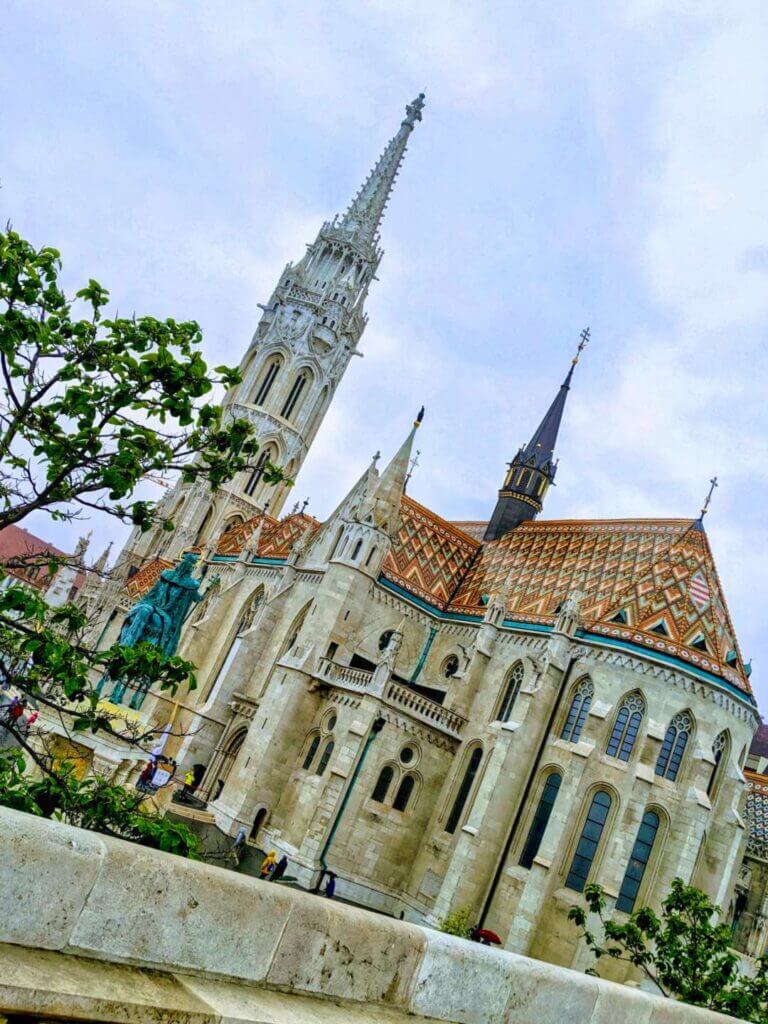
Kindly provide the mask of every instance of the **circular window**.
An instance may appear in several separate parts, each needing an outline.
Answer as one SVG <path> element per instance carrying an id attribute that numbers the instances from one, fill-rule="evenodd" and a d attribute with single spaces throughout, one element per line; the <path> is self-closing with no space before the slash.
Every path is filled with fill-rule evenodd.
<path id="1" fill-rule="evenodd" d="M 336 714 L 331 714 L 326 722 L 326 728 L 329 732 L 333 730 L 337 722 L 337 718 Z"/>
<path id="2" fill-rule="evenodd" d="M 414 758 L 414 752 L 413 748 L 407 746 L 402 749 L 400 755 L 400 759 L 403 764 L 409 764 Z"/>
<path id="3" fill-rule="evenodd" d="M 450 678 L 456 675 L 459 669 L 459 661 L 457 655 L 452 655 L 447 658 L 443 664 L 442 671 L 445 678 Z"/>
<path id="4" fill-rule="evenodd" d="M 390 629 L 381 634 L 378 642 L 378 646 L 380 651 L 384 651 L 388 644 L 394 632 L 395 631 Z"/>

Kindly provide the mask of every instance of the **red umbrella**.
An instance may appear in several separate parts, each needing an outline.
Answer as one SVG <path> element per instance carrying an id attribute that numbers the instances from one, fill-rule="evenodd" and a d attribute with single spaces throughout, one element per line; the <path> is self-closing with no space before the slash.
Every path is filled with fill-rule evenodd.
<path id="1" fill-rule="evenodd" d="M 474 932 L 474 938 L 479 942 L 483 944 L 497 944 L 501 945 L 502 941 L 498 934 L 489 929 L 476 929 Z"/>

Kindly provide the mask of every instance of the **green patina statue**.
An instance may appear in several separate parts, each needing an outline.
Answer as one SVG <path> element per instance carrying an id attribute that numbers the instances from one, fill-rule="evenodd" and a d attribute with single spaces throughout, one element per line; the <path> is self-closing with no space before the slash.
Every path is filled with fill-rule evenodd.
<path id="1" fill-rule="evenodd" d="M 192 607 L 203 600 L 205 593 L 200 593 L 201 579 L 191 576 L 197 557 L 194 553 L 186 553 L 174 568 L 163 571 L 154 586 L 134 605 L 125 618 L 118 641 L 121 646 L 134 647 L 143 642 L 152 644 L 160 648 L 166 656 L 171 657 L 177 650 L 183 625 Z M 128 685 L 128 680 L 118 680 L 108 698 L 115 703 L 121 703 Z M 131 708 L 140 708 L 149 686 L 139 684 L 130 703 Z M 100 684 L 100 689 L 106 682 L 106 677 Z"/>

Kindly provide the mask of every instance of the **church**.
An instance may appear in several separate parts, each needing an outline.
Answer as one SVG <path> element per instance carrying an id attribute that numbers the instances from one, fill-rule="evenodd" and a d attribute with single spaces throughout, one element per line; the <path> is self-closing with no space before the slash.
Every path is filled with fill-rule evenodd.
<path id="1" fill-rule="evenodd" d="M 179 653 L 197 665 L 197 689 L 176 698 L 153 692 L 133 700 L 134 712 L 159 729 L 175 725 L 167 749 L 183 769 L 205 765 L 197 793 L 207 804 L 197 815 L 230 837 L 243 827 L 254 845 L 286 855 L 301 885 L 312 889 L 326 870 L 336 873 L 338 897 L 379 911 L 434 926 L 455 910 L 497 933 L 506 949 L 581 969 L 591 964 L 566 914 L 588 882 L 600 882 L 619 916 L 642 904 L 658 905 L 676 875 L 702 888 L 724 908 L 731 906 L 746 840 L 744 768 L 759 716 L 704 526 L 704 518 L 548 520 L 543 513 L 557 470 L 556 449 L 586 332 L 562 379 L 553 368 L 553 400 L 509 464 L 483 521 L 449 521 L 408 493 L 410 460 L 424 411 L 403 410 L 403 444 L 387 461 L 376 455 L 323 523 L 297 508 L 282 515 L 289 488 L 263 480 L 267 458 L 295 478 L 365 330 L 365 300 L 382 258 L 379 235 L 385 208 L 425 102 L 421 95 L 406 107 L 405 117 L 345 213 L 325 223 L 298 263 L 285 266 L 241 363 L 242 381 L 225 399 L 230 412 L 255 424 L 262 448 L 257 468 L 212 493 L 203 485 L 177 485 L 164 496 L 161 509 L 176 531 L 133 532 L 108 582 L 87 584 L 84 597 L 103 643 L 114 640 L 131 605 L 186 553 L 193 552 L 208 589 L 184 627 Z"/>

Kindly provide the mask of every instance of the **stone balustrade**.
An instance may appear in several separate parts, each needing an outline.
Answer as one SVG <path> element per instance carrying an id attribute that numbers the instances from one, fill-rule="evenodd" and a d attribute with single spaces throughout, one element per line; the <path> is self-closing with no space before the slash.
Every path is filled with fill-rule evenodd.
<path id="1" fill-rule="evenodd" d="M 458 739 L 467 720 L 461 715 L 403 685 L 391 681 L 385 688 L 384 697 L 389 704 L 404 710 L 415 718 L 444 732 Z"/>
<path id="2" fill-rule="evenodd" d="M 370 689 L 373 673 L 367 670 L 355 668 L 338 664 L 326 658 L 319 658 L 319 674 L 320 678 L 330 683 L 360 692 L 364 692 Z"/>
<path id="3" fill-rule="evenodd" d="M 278 885 L 0 807 L 0 1017 L 138 1024 L 402 1024 L 435 1021 L 463 1024 L 681 1024 L 728 1024 L 729 1018 L 544 963 L 469 942 Z"/>

